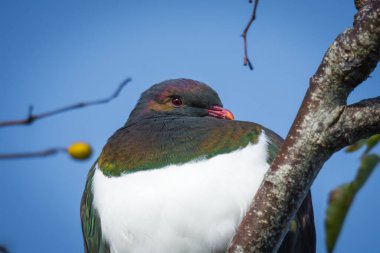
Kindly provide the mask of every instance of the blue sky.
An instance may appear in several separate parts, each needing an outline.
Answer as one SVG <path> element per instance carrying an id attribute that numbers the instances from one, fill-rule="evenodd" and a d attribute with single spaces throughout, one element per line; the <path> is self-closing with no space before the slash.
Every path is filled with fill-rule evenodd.
<path id="1" fill-rule="evenodd" d="M 225 106 L 234 112 L 236 119 L 260 123 L 285 137 L 293 120 L 307 88 L 309 79 L 318 66 L 326 49 L 338 34 L 351 25 L 355 10 L 352 1 L 260 1 L 257 20 L 249 33 L 249 53 L 255 67 L 253 72 L 242 66 L 243 54 L 243 43 L 240 35 L 250 16 L 252 7 L 246 0 L 234 1 L 199 0 L 189 1 L 46 1 L 0 1 L 0 120 L 25 118 L 29 104 L 34 106 L 36 113 L 84 100 L 91 100 L 110 95 L 121 81 L 131 76 L 133 80 L 117 99 L 108 104 L 79 110 L 38 121 L 30 126 L 19 126 L 0 129 L 0 153 L 38 150 L 56 146 L 66 146 L 77 140 L 89 141 L 93 146 L 96 154 L 89 161 L 77 162 L 63 154 L 47 158 L 5 161 L 0 161 L 0 244 L 6 244 L 13 253 L 30 252 L 79 252 L 83 250 L 79 213 L 79 204 L 88 170 L 109 136 L 125 122 L 139 95 L 152 84 L 171 78 L 186 77 L 206 82 L 217 90 Z M 380 252 L 378 237 L 380 233 L 380 202 L 378 202 L 380 173 L 378 168 L 358 196 L 350 213 L 335 252 Z M 328 192 L 336 186 L 353 178 L 359 165 L 359 154 L 346 154 L 340 151 L 328 161 L 312 187 L 318 237 L 318 252 L 325 252 L 323 225 Z M 380 72 L 376 69 L 371 78 L 353 92 L 349 99 L 350 102 L 379 95 Z"/>

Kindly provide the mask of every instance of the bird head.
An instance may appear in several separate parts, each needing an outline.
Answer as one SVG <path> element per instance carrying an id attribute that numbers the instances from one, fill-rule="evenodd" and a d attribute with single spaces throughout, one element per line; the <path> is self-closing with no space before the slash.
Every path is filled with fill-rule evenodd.
<path id="1" fill-rule="evenodd" d="M 176 116 L 195 117 L 207 117 L 207 116 L 229 120 L 233 120 L 234 118 L 233 114 L 228 110 L 224 108 L 218 95 L 213 89 L 204 83 L 188 79 L 172 79 L 154 85 L 144 92 L 142 94 L 137 104 L 131 113 L 127 124 L 129 124 L 145 118 L 152 118 Z"/>

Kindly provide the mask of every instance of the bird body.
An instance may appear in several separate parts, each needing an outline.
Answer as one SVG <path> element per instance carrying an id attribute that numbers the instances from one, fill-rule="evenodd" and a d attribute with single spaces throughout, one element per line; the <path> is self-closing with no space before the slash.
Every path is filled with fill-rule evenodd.
<path id="1" fill-rule="evenodd" d="M 86 252 L 102 253 L 109 252 L 116 253 L 183 252 L 208 253 L 225 251 L 257 190 L 264 176 L 280 147 L 282 139 L 270 130 L 254 123 L 233 120 L 232 114 L 223 108 L 217 94 L 205 84 L 187 79 L 178 79 L 164 82 L 156 85 L 144 92 L 126 124 L 109 139 L 98 160 L 90 170 L 82 200 L 81 210 L 82 224 Z M 315 249 L 314 228 L 310 198 L 308 197 L 301 208 L 302 212 L 295 219 L 296 225 L 285 238 L 281 252 L 313 252 L 312 250 L 294 251 L 301 249 Z"/>
<path id="2" fill-rule="evenodd" d="M 94 206 L 98 211 L 101 222 L 103 236 L 109 242 L 111 250 L 115 252 L 221 252 L 225 250 L 257 189 L 268 166 L 266 159 L 266 138 L 264 132 L 256 145 L 249 145 L 243 149 L 220 155 L 207 159 L 201 159 L 178 165 L 169 165 L 163 168 L 127 174 L 115 178 L 105 176 L 98 168 L 95 172 L 93 180 Z"/>

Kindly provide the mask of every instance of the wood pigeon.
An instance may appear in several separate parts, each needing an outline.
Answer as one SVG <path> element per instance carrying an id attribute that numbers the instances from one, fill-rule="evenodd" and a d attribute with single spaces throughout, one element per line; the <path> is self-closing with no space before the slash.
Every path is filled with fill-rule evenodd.
<path id="1" fill-rule="evenodd" d="M 188 79 L 174 79 L 155 84 L 143 93 L 125 125 L 115 132 L 104 147 L 100 156 L 89 172 L 81 204 L 81 214 L 85 253 L 216 253 L 225 252 L 264 176 L 282 143 L 281 137 L 259 124 L 234 120 L 233 114 L 224 108 L 217 93 L 204 83 Z M 309 193 L 290 225 L 279 252 L 315 252 L 315 230 L 311 197 Z"/>

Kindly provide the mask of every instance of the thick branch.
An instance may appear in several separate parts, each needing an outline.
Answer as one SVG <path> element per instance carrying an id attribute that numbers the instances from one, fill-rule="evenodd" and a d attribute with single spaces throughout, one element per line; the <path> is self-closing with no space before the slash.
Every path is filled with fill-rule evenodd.
<path id="1" fill-rule="evenodd" d="M 58 114 L 69 111 L 89 106 L 97 105 L 107 103 L 116 98 L 119 94 L 123 88 L 123 87 L 127 85 L 131 80 L 132 79 L 128 78 L 121 83 L 116 90 L 112 95 L 106 98 L 92 101 L 78 103 L 67 106 L 60 108 L 47 112 L 39 114 L 32 114 L 33 107 L 31 107 L 30 106 L 28 115 L 25 119 L 17 120 L 4 121 L 0 122 L 0 127 L 18 125 L 28 125 L 32 123 L 37 120 Z"/>
<path id="2" fill-rule="evenodd" d="M 340 116 L 339 120 L 330 127 L 329 132 L 331 142 L 338 146 L 346 146 L 356 142 L 358 140 L 372 136 L 375 133 L 380 133 L 380 95 L 379 97 L 368 99 L 363 100 L 357 103 L 344 107 Z"/>
<path id="3" fill-rule="evenodd" d="M 278 155 L 268 171 L 257 193 L 232 242 L 228 252 L 272 252 L 277 250 L 287 231 L 289 222 L 297 211 L 310 188 L 311 185 L 324 163 L 333 153 L 357 140 L 380 132 L 379 98 L 364 101 L 350 106 L 346 106 L 347 97 L 352 90 L 369 76 L 375 67 L 380 58 L 380 0 L 361 0 L 359 12 L 355 16 L 354 27 L 347 30 L 338 36 L 325 55 L 323 60 L 316 73 L 310 80 L 310 86 L 295 120 L 283 145 Z"/>

